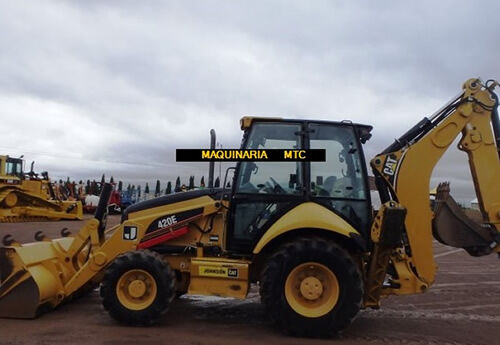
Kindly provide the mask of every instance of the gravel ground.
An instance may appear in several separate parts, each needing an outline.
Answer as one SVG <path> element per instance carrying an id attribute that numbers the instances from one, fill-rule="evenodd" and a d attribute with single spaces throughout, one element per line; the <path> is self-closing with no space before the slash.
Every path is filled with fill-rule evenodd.
<path id="1" fill-rule="evenodd" d="M 496 344 L 500 334 L 500 262 L 495 255 L 481 258 L 470 257 L 465 252 L 436 244 L 435 251 L 439 270 L 436 282 L 429 291 L 421 295 L 390 297 L 383 301 L 382 307 L 379 311 L 370 310 L 362 311 L 348 330 L 340 338 L 327 340 L 290 338 L 276 330 L 260 304 L 257 289 L 253 288 L 248 299 L 243 301 L 221 298 L 195 296 L 183 297 L 175 301 L 160 325 L 147 328 L 125 327 L 116 324 L 101 307 L 97 290 L 86 297 L 65 305 L 34 320 L 0 320 L 0 345 L 27 344 L 49 345 L 62 344 L 177 344 L 212 344 L 222 345 L 271 343 L 276 345 L 323 344 L 331 343 L 342 344 Z M 43 229 L 48 236 L 57 236 L 63 226 L 76 231 L 83 223 L 78 221 L 0 224 L 0 236 L 10 233 L 21 242 L 32 241 L 34 232 Z M 119 222 L 119 216 L 111 216 L 108 222 L 110 226 Z"/>

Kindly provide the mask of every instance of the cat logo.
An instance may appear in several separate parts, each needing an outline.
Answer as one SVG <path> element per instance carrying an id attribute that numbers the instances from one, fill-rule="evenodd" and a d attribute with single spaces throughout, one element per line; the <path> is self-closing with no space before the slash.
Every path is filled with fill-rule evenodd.
<path id="1" fill-rule="evenodd" d="M 227 274 L 228 272 L 228 277 L 237 278 L 238 276 L 238 269 L 234 268 L 229 268 Z"/>
<path id="2" fill-rule="evenodd" d="M 391 155 L 392 156 L 387 156 L 384 166 L 384 168 L 383 170 L 384 174 L 391 176 L 394 176 L 397 166 L 397 159 L 395 159 L 395 157 Z"/>
<path id="3" fill-rule="evenodd" d="M 136 239 L 137 237 L 137 227 L 135 226 L 125 226 L 123 232 L 123 239 L 125 240 L 132 241 Z"/>

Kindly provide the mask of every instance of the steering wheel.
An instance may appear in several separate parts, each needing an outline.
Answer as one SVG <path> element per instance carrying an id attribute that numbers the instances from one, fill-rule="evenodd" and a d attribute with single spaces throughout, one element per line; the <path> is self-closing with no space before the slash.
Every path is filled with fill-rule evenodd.
<path id="1" fill-rule="evenodd" d="M 272 177 L 270 177 L 270 179 L 273 183 L 274 184 L 273 191 L 277 193 L 281 193 L 286 194 L 286 192 L 280 184 Z"/>

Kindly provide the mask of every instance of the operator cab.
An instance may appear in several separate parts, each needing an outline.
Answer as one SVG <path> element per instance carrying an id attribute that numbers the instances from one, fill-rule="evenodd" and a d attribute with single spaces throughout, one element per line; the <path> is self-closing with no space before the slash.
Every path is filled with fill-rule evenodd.
<path id="1" fill-rule="evenodd" d="M 0 156 L 1 170 L 1 175 L 12 177 L 22 177 L 23 173 L 23 160 L 19 158 L 14 158 L 7 156 Z"/>
<path id="2" fill-rule="evenodd" d="M 280 217 L 300 203 L 310 201 L 323 205 L 343 218 L 364 236 L 368 236 L 371 219 L 371 204 L 367 178 L 366 166 L 361 145 L 370 138 L 371 126 L 356 124 L 349 122 L 338 122 L 245 117 L 240 121 L 244 132 L 242 149 L 326 149 L 326 162 L 282 162 L 244 161 L 237 164 L 233 186 L 228 237 L 228 249 L 243 253 L 249 253 L 268 228 Z"/>

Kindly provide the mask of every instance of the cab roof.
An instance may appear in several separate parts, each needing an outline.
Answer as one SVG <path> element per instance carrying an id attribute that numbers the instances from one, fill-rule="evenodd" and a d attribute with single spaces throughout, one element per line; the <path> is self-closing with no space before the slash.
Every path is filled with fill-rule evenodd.
<path id="1" fill-rule="evenodd" d="M 319 120 L 303 119 L 287 119 L 279 117 L 269 117 L 247 116 L 243 116 L 240 120 L 240 124 L 242 131 L 250 128 L 254 122 L 303 122 L 323 124 L 344 125 L 352 126 L 356 128 L 359 134 L 360 139 L 362 143 L 364 143 L 371 138 L 371 133 L 370 133 L 374 126 L 364 124 L 354 123 L 350 120 L 334 121 Z"/>

